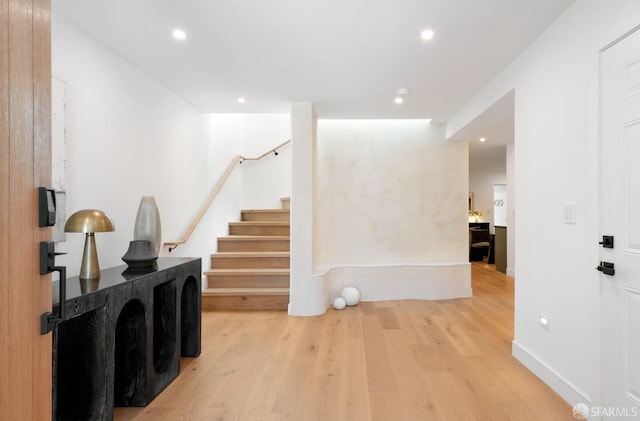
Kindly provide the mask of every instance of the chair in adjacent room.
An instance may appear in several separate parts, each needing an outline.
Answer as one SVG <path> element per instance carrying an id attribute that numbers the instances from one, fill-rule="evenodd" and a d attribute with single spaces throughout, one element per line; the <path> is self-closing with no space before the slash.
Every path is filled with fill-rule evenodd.
<path id="1" fill-rule="evenodd" d="M 490 251 L 491 247 L 491 235 L 488 230 L 484 229 L 474 228 L 469 228 L 469 244 L 470 242 L 469 259 L 471 261 L 482 261 L 485 255 L 489 256 Z"/>

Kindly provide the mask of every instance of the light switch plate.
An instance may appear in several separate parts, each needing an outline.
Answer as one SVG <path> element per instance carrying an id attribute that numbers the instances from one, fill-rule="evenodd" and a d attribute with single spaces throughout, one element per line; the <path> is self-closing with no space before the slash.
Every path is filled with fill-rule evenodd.
<path id="1" fill-rule="evenodd" d="M 574 203 L 565 203 L 564 206 L 564 223 L 567 224 L 576 224 L 576 204 Z"/>

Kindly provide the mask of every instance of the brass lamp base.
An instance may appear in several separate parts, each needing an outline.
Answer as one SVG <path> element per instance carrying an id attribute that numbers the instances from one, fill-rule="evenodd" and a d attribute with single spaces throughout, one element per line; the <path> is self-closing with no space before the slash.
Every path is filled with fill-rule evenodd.
<path id="1" fill-rule="evenodd" d="M 81 280 L 94 280 L 100 278 L 100 270 L 98 260 L 94 233 L 86 233 L 83 256 L 79 276 Z"/>

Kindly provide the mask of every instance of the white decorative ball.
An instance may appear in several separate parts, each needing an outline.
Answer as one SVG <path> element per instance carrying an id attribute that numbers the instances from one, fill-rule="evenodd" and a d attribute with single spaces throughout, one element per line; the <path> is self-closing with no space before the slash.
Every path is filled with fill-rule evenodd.
<path id="1" fill-rule="evenodd" d="M 338 310 L 341 310 L 345 308 L 346 306 L 346 301 L 345 299 L 341 297 L 338 297 L 334 299 L 333 303 L 333 307 Z"/>
<path id="2" fill-rule="evenodd" d="M 355 306 L 360 300 L 360 292 L 357 288 L 353 287 L 347 287 L 342 290 L 341 295 L 344 299 L 346 301 L 346 305 L 349 306 Z"/>

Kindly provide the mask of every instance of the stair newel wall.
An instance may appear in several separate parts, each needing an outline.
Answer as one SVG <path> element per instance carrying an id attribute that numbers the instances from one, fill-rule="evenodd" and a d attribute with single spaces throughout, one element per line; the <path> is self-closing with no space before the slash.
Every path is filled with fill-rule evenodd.
<path id="1" fill-rule="evenodd" d="M 293 315 L 308 316 L 322 314 L 327 310 L 328 300 L 325 276 L 313 276 L 314 212 L 316 168 L 317 118 L 312 103 L 293 103 L 291 112 L 292 132 L 292 179 L 291 220 L 291 243 L 292 257 L 289 314 Z"/>

